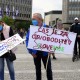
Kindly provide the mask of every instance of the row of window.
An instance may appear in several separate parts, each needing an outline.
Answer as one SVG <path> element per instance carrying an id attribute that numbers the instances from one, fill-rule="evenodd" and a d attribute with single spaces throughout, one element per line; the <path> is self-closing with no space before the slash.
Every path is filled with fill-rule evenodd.
<path id="1" fill-rule="evenodd" d="M 70 22 L 74 21 L 74 19 L 76 16 L 73 15 L 68 17 L 68 21 L 72 21 Z M 76 17 L 80 18 L 79 16 Z"/>
<path id="2" fill-rule="evenodd" d="M 15 12 L 14 15 L 15 17 L 22 17 L 27 18 L 31 18 L 31 15 L 30 14 L 26 14 L 18 13 L 18 15 L 16 16 Z M 11 12 L 7 15 L 9 16 L 13 16 L 13 12 Z M 3 15 L 6 15 L 6 12 L 4 12 Z"/>
<path id="3" fill-rule="evenodd" d="M 68 8 L 80 8 L 80 3 L 79 5 L 72 4 L 68 6 L 70 7 Z"/>
<path id="4" fill-rule="evenodd" d="M 69 15 L 80 15 L 80 11 L 69 11 Z"/>
<path id="5" fill-rule="evenodd" d="M 69 2 L 80 2 L 80 0 L 69 0 Z"/>
<path id="6" fill-rule="evenodd" d="M 0 0 L 0 2 L 7 3 L 5 2 L 13 3 L 14 1 L 15 4 L 18 3 L 31 5 L 32 4 L 32 0 Z"/>
<path id="7" fill-rule="evenodd" d="M 19 6 L 15 6 L 14 9 L 15 11 L 18 10 L 18 12 L 25 12 L 28 13 L 26 12 L 30 13 L 32 10 L 32 8 L 30 7 Z M 13 5 L 9 5 L 11 6 L 7 5 L 5 6 L 3 3 L 2 8 L 0 5 L 0 9 L 1 8 L 3 9 L 1 10 L 6 10 L 6 8 L 10 10 L 11 11 L 13 11 Z"/>

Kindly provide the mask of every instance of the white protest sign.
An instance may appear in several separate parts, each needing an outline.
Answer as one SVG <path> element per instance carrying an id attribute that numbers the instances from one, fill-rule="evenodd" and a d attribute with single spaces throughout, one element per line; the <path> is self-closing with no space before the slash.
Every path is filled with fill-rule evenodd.
<path id="1" fill-rule="evenodd" d="M 0 43 L 0 56 L 7 52 L 7 45 L 3 43 Z"/>
<path id="2" fill-rule="evenodd" d="M 28 48 L 38 50 L 50 52 L 61 53 L 68 54 L 72 54 L 73 52 L 74 45 L 76 37 L 76 33 L 66 31 L 55 29 L 42 27 L 40 28 L 37 26 L 35 26 L 31 25 L 30 28 L 30 34 L 29 39 Z"/>
<path id="3" fill-rule="evenodd" d="M 12 49 L 18 45 L 19 44 L 23 42 L 25 40 L 23 39 L 18 35 L 20 34 L 15 34 L 15 35 L 5 40 L 0 42 L 0 56 L 1 56 L 7 52 L 7 51 Z"/>

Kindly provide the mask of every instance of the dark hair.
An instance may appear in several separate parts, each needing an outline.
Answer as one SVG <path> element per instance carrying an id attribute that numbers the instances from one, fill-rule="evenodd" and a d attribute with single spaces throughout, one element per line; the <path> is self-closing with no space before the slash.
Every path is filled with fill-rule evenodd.
<path id="1" fill-rule="evenodd" d="M 6 23 L 4 21 L 0 20 L 0 23 Z"/>

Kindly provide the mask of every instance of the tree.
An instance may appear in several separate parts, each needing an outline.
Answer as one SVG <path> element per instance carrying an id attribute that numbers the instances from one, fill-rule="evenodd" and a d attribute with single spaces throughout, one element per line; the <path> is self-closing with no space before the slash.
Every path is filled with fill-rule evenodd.
<path id="1" fill-rule="evenodd" d="M 17 21 L 15 24 L 17 29 L 20 30 L 18 29 L 22 29 L 21 28 L 26 30 L 27 31 L 31 24 L 31 21 L 26 21 L 28 22 L 24 21 Z"/>
<path id="2" fill-rule="evenodd" d="M 15 20 L 10 17 L 6 16 L 3 16 L 3 18 L 1 20 L 5 22 L 5 23 L 13 28 L 16 28 L 14 26 L 14 22 Z"/>
<path id="3" fill-rule="evenodd" d="M 27 21 L 27 25 L 25 27 L 27 31 L 32 23 L 32 21 Z"/>
<path id="4" fill-rule="evenodd" d="M 5 22 L 6 24 L 10 26 L 14 29 L 18 29 L 17 30 L 21 29 L 21 28 L 26 30 L 27 31 L 31 24 L 31 21 L 19 21 L 15 20 L 10 17 L 7 16 L 3 16 L 3 18 L 1 20 Z"/>

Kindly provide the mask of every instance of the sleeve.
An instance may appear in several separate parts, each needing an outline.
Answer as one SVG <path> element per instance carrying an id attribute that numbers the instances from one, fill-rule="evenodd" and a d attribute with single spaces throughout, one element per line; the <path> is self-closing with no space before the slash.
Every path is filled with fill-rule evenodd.
<path id="1" fill-rule="evenodd" d="M 14 34 L 12 28 L 10 27 L 9 33 L 9 37 L 13 36 Z M 14 54 L 17 49 L 17 47 L 14 47 L 15 48 L 11 49 L 11 50 Z"/>
<path id="2" fill-rule="evenodd" d="M 26 48 L 28 46 L 29 36 L 30 32 L 28 31 L 26 35 Z M 31 54 L 36 54 L 37 50 L 35 50 L 27 48 L 28 52 Z"/>
<path id="3" fill-rule="evenodd" d="M 71 25 L 70 28 L 70 32 L 73 32 L 73 27 L 75 26 Z"/>
<path id="4" fill-rule="evenodd" d="M 29 30 L 26 35 L 26 48 L 28 46 L 29 36 Z M 27 48 L 28 51 L 31 55 L 32 51 L 32 50 Z"/>
<path id="5" fill-rule="evenodd" d="M 27 33 L 26 36 L 26 48 L 28 45 L 29 33 Z"/>
<path id="6" fill-rule="evenodd" d="M 12 28 L 10 26 L 9 35 L 10 37 L 14 35 Z"/>

